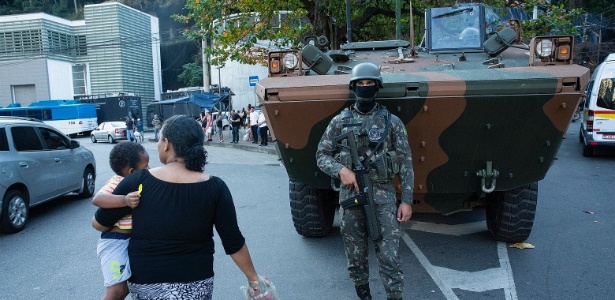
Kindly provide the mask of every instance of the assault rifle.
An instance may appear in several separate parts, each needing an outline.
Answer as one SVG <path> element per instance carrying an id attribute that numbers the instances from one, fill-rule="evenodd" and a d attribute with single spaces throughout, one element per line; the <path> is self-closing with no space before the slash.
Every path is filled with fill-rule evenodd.
<path id="1" fill-rule="evenodd" d="M 376 213 L 374 207 L 374 202 L 372 189 L 372 185 L 369 178 L 368 169 L 366 168 L 358 154 L 357 146 L 354 132 L 350 131 L 335 137 L 335 143 L 338 148 L 343 147 L 348 147 L 350 151 L 352 163 L 352 170 L 355 174 L 357 183 L 359 188 L 359 193 L 354 196 L 340 202 L 343 209 L 345 209 L 356 206 L 363 206 L 367 220 L 368 233 L 371 239 L 375 241 L 379 239 L 380 235 L 380 231 Z M 339 143 L 344 140 L 347 140 L 347 146 L 343 146 Z"/>

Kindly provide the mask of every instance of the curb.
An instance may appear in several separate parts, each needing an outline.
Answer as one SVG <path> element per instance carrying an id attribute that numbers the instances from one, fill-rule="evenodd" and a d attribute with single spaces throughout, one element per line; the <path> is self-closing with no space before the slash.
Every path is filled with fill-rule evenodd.
<path id="1" fill-rule="evenodd" d="M 220 143 L 212 141 L 204 143 L 205 147 L 209 147 L 213 146 L 214 147 L 233 148 L 247 151 L 263 153 L 274 155 L 277 155 L 277 151 L 275 147 L 271 144 L 268 146 L 264 147 L 254 144 L 250 142 L 243 142 L 245 143 L 240 142 L 237 144 L 233 144 L 226 142 Z"/>

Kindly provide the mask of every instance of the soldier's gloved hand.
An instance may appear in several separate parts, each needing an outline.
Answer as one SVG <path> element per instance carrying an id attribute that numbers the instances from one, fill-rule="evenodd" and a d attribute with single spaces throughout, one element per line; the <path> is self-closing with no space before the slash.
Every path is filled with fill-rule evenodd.
<path id="1" fill-rule="evenodd" d="M 354 172 L 346 167 L 343 167 L 339 172 L 339 177 L 343 185 L 348 188 L 352 188 L 354 185 L 355 192 L 358 193 L 360 192 L 359 189 L 356 179 L 356 176 Z"/>

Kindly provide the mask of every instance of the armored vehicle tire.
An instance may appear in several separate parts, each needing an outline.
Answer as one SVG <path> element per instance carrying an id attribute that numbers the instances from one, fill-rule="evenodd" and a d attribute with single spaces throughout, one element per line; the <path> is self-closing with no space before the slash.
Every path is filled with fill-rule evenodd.
<path id="1" fill-rule="evenodd" d="M 507 191 L 497 191 L 487 195 L 488 205 L 486 211 L 487 226 L 494 239 L 507 242 L 521 242 L 526 240 L 530 235 L 534 221 L 537 202 L 537 196 L 538 184 L 535 182 Z"/>
<path id="2" fill-rule="evenodd" d="M 291 213 L 294 225 L 297 232 L 301 235 L 309 237 L 321 237 L 327 235 L 331 228 L 333 223 L 337 201 L 336 193 L 331 190 L 323 190 L 314 188 L 293 180 L 289 180 L 289 189 Z"/>

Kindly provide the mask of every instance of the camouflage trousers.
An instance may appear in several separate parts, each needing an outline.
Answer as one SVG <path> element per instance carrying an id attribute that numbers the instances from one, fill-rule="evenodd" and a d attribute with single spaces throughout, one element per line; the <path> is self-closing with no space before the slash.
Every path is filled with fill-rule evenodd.
<path id="1" fill-rule="evenodd" d="M 401 233 L 400 224 L 396 219 L 397 207 L 395 204 L 384 204 L 380 205 L 375 205 L 375 209 L 380 229 L 381 236 L 379 240 L 375 241 L 375 250 L 379 264 L 379 271 L 387 296 L 391 298 L 401 298 L 403 287 L 403 275 L 399 255 L 399 242 Z M 341 234 L 343 238 L 348 265 L 348 269 L 351 280 L 357 285 L 366 284 L 369 280 L 368 247 L 369 235 L 368 237 L 367 220 L 362 206 L 345 209 L 340 209 L 341 230 Z"/>

